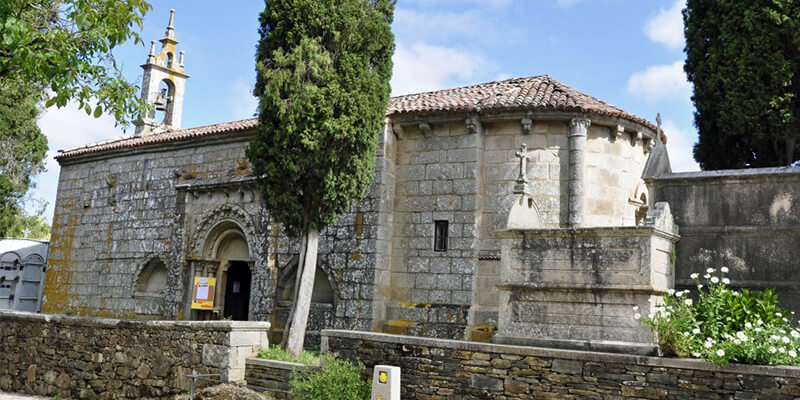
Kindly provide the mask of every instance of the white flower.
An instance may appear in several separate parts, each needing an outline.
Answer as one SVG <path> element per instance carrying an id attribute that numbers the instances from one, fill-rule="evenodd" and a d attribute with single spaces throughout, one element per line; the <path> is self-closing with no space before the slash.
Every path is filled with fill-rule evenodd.
<path id="1" fill-rule="evenodd" d="M 734 291 L 731 293 L 735 296 L 738 296 L 739 295 L 738 291 Z"/>
<path id="2" fill-rule="evenodd" d="M 716 270 L 713 268 L 709 268 L 705 271 L 708 273 L 709 273 L 709 274 L 714 272 Z"/>
<path id="3" fill-rule="evenodd" d="M 675 294 L 675 290 L 673 289 L 669 289 L 668 292 L 669 295 L 673 295 Z"/>
<path id="4" fill-rule="evenodd" d="M 743 342 L 742 341 L 738 339 L 734 339 L 734 343 L 737 345 L 739 345 Z"/>
<path id="5" fill-rule="evenodd" d="M 705 348 L 711 348 L 713 345 L 713 343 L 709 341 L 706 341 L 704 344 Z"/>
<path id="6" fill-rule="evenodd" d="M 723 267 L 719 270 L 724 273 L 728 273 L 729 271 L 729 269 L 727 267 Z"/>
<path id="7" fill-rule="evenodd" d="M 785 317 L 781 319 L 783 320 L 783 321 L 788 323 L 788 319 Z"/>
<path id="8" fill-rule="evenodd" d="M 790 339 L 787 337 L 785 336 L 781 338 L 782 341 L 787 344 L 790 343 Z"/>
<path id="9" fill-rule="evenodd" d="M 758 324 L 756 325 L 762 325 L 763 323 L 764 322 L 760 319 L 758 319 L 756 323 Z"/>
<path id="10" fill-rule="evenodd" d="M 699 358 L 701 355 L 701 353 L 697 352 L 693 352 L 692 354 L 695 358 Z"/>
<path id="11" fill-rule="evenodd" d="M 752 324 L 750 322 L 746 322 L 745 324 L 745 328 L 747 329 L 751 329 L 752 328 Z"/>
<path id="12" fill-rule="evenodd" d="M 648 319 L 652 319 L 651 320 L 654 318 L 654 314 L 653 313 L 649 313 L 648 315 Z"/>
<path id="13" fill-rule="evenodd" d="M 634 311 L 638 311 L 639 309 L 639 307 L 638 306 L 634 306 L 633 309 Z"/>
<path id="14" fill-rule="evenodd" d="M 690 276 L 691 280 L 692 278 L 693 280 L 698 278 L 699 274 L 697 273 L 692 273 Z"/>
<path id="15" fill-rule="evenodd" d="M 664 313 L 666 317 L 668 317 L 672 314 L 668 311 Z"/>
<path id="16" fill-rule="evenodd" d="M 780 337 L 776 335 L 771 335 L 770 338 L 772 341 L 779 341 L 780 339 Z"/>
<path id="17" fill-rule="evenodd" d="M 707 279 L 711 278 L 711 275 L 710 274 L 706 274 L 705 273 L 704 278 Z"/>
<path id="18" fill-rule="evenodd" d="M 642 316 L 638 313 L 637 312 L 634 316 L 635 321 L 636 320 L 639 320 L 641 317 Z"/>
<path id="19" fill-rule="evenodd" d="M 790 335 L 795 338 L 800 338 L 800 332 L 799 332 L 796 330 L 791 330 Z"/>
<path id="20" fill-rule="evenodd" d="M 736 334 L 736 335 L 740 340 L 745 341 L 748 339 L 747 335 L 742 331 L 738 331 Z"/>
<path id="21" fill-rule="evenodd" d="M 780 312 L 776 312 L 775 315 L 775 316 L 780 317 L 782 317 L 782 314 Z"/>
<path id="22" fill-rule="evenodd" d="M 787 353 L 791 356 L 789 357 L 795 358 L 797 355 L 796 351 L 792 350 L 791 350 Z"/>
<path id="23" fill-rule="evenodd" d="M 688 337 L 689 335 L 690 337 L 690 333 L 687 331 L 682 333 L 684 334 L 683 335 Z"/>
<path id="24" fill-rule="evenodd" d="M 727 285 L 728 284 L 730 284 L 730 279 L 726 278 L 724 278 L 723 277 L 722 282 Z"/>
<path id="25" fill-rule="evenodd" d="M 768 349 L 769 353 L 773 354 L 777 352 L 777 349 L 773 346 L 772 346 Z"/>
<path id="26" fill-rule="evenodd" d="M 698 290 L 702 289 L 703 287 L 703 285 L 702 284 L 698 284 L 697 286 Z"/>
<path id="27" fill-rule="evenodd" d="M 685 293 L 683 292 L 679 292 L 675 293 L 676 297 L 680 297 Z"/>
<path id="28" fill-rule="evenodd" d="M 755 332 L 759 333 L 760 332 L 764 329 L 761 329 L 763 328 L 757 327 L 755 328 Z"/>
<path id="29" fill-rule="evenodd" d="M 700 329 L 698 328 L 694 328 L 692 331 L 693 334 L 697 334 L 701 333 Z"/>
<path id="30" fill-rule="evenodd" d="M 785 353 L 785 348 L 783 347 L 779 347 L 778 350 L 781 353 Z"/>
<path id="31" fill-rule="evenodd" d="M 688 306 L 692 306 L 693 302 L 692 299 L 687 299 L 683 301 L 685 302 L 684 303 Z"/>
<path id="32" fill-rule="evenodd" d="M 718 349 L 716 352 L 717 356 L 721 357 L 725 355 L 725 353 L 723 349 Z"/>
<path id="33" fill-rule="evenodd" d="M 711 277 L 710 279 L 712 283 L 718 283 L 719 281 L 719 277 L 718 279 L 715 275 L 714 277 Z"/>

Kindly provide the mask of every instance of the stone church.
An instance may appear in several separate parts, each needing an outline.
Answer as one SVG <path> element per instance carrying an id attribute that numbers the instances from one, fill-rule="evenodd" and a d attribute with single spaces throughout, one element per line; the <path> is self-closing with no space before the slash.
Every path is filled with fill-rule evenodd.
<path id="1" fill-rule="evenodd" d="M 668 204 L 654 199 L 660 177 L 671 175 L 664 135 L 656 125 L 544 75 L 513 79 L 391 98 L 380 140 L 374 180 L 364 199 L 322 232 L 308 336 L 313 344 L 322 328 L 353 329 L 462 339 L 581 346 L 591 343 L 637 342 L 646 348 L 653 338 L 630 317 L 632 306 L 648 307 L 649 301 L 675 286 L 675 245 L 679 235 Z M 261 204 L 245 153 L 258 121 L 250 119 L 190 128 L 180 127 L 187 76 L 171 19 L 158 54 L 155 40 L 145 63 L 142 95 L 156 110 L 137 126 L 135 135 L 62 151 L 56 158 L 61 167 L 42 312 L 148 319 L 233 319 L 270 321 L 276 338 L 289 312 L 300 241 L 288 238 Z M 213 304 L 203 310 L 192 306 L 198 292 L 195 278 L 215 278 Z"/>

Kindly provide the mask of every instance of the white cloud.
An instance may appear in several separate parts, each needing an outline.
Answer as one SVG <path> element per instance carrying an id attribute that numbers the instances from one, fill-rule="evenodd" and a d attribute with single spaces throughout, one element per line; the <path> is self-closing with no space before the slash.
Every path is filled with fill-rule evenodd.
<path id="1" fill-rule="evenodd" d="M 488 64 L 482 56 L 452 48 L 428 45 L 423 43 L 416 43 L 410 46 L 398 43 L 393 59 L 394 67 L 391 83 L 393 96 L 442 89 L 468 83 L 470 79 L 487 68 Z"/>
<path id="2" fill-rule="evenodd" d="M 687 80 L 683 68 L 683 61 L 678 60 L 672 64 L 651 66 L 644 71 L 636 72 L 630 76 L 627 86 L 627 90 L 633 95 L 643 99 L 648 102 L 652 103 L 669 98 L 688 98 L 691 94 L 691 85 Z"/>
<path id="3" fill-rule="evenodd" d="M 587 1 L 585 0 L 556 0 L 556 4 L 561 7 L 569 7 L 584 1 Z"/>
<path id="4" fill-rule="evenodd" d="M 686 0 L 676 0 L 672 6 L 668 9 L 661 9 L 655 17 L 647 22 L 644 29 L 647 36 L 654 42 L 662 44 L 672 49 L 681 49 L 684 43 L 684 27 L 681 13 L 686 4 Z"/>
<path id="5" fill-rule="evenodd" d="M 236 120 L 241 119 L 253 118 L 257 112 L 258 106 L 258 100 L 252 93 L 253 89 L 253 85 L 240 80 L 234 83 L 230 89 L 231 93 L 228 103 L 232 113 L 232 118 Z"/>
<path id="6" fill-rule="evenodd" d="M 52 221 L 54 203 L 55 203 L 60 168 L 58 164 L 53 158 L 56 154 L 56 150 L 64 150 L 81 146 L 91 143 L 121 137 L 123 134 L 121 128 L 115 127 L 115 122 L 113 118 L 105 114 L 99 118 L 90 117 L 73 102 L 62 108 L 49 107 L 39 119 L 38 124 L 43 133 L 47 136 L 49 149 L 45 160 L 47 170 L 36 177 L 36 187 L 32 191 L 33 197 L 43 199 L 48 202 L 44 217 L 48 222 Z M 128 134 L 132 133 L 133 127 L 128 127 Z"/>
<path id="7" fill-rule="evenodd" d="M 686 131 L 681 129 L 671 120 L 665 120 L 662 128 L 667 136 L 667 148 L 673 172 L 699 171 L 699 166 L 693 158 L 692 152 L 694 143 L 697 141 L 697 133 L 693 130 Z"/>

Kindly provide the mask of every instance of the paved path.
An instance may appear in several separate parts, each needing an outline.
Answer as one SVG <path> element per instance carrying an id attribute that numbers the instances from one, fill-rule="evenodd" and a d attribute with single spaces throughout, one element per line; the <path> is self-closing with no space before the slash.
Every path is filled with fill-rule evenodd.
<path id="1" fill-rule="evenodd" d="M 12 393 L 8 393 L 0 392 L 0 400 L 27 400 L 48 399 L 52 399 L 49 397 L 45 397 L 29 395 L 24 394 Z"/>

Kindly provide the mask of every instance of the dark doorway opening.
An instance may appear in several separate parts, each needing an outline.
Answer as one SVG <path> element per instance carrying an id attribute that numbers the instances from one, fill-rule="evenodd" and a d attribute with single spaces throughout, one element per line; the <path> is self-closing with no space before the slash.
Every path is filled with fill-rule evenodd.
<path id="1" fill-rule="evenodd" d="M 242 261 L 231 261 L 231 265 L 227 271 L 227 276 L 223 317 L 235 320 L 248 320 L 251 279 L 251 272 L 247 263 Z"/>

